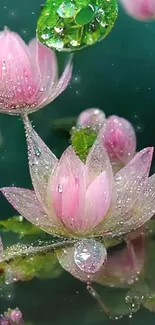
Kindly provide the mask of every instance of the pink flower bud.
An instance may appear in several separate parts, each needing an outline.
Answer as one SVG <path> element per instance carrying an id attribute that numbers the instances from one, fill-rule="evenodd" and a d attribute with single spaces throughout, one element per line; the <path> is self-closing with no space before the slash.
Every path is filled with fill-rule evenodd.
<path id="1" fill-rule="evenodd" d="M 82 112 L 81 113 L 78 118 L 77 122 L 77 126 L 80 127 L 90 126 L 91 127 L 97 131 L 103 126 L 105 119 L 105 115 L 103 111 L 97 108 L 89 108 L 91 109 L 87 109 Z"/>
<path id="2" fill-rule="evenodd" d="M 141 20 L 150 20 L 154 18 L 155 16 L 155 0 L 120 0 L 126 12 L 131 16 L 136 19 Z"/>
<path id="3" fill-rule="evenodd" d="M 112 164 L 125 164 L 131 160 L 131 159 L 135 153 L 136 147 L 136 139 L 135 132 L 131 124 L 126 120 L 117 116 L 110 116 L 106 121 L 103 130 L 103 136 L 104 144 L 110 158 Z"/>
<path id="4" fill-rule="evenodd" d="M 22 318 L 23 320 L 21 311 L 17 308 L 13 310 L 12 310 L 10 314 L 10 318 L 14 324 L 18 324 L 21 325 L 23 323 Z"/>
<path id="5" fill-rule="evenodd" d="M 1 315 L 0 320 L 0 325 L 24 325 L 23 317 L 21 311 L 17 308 L 13 310 L 9 308 L 6 313 L 5 311 L 3 315 Z"/>
<path id="6" fill-rule="evenodd" d="M 57 78 L 57 61 L 54 52 L 40 44 L 35 38 L 27 46 L 17 33 L 12 32 L 5 28 L 3 32 L 0 33 L 0 106 L 0 112 L 11 114 L 20 114 L 24 112 L 29 113 L 37 110 L 45 106 L 55 99 L 67 86 L 70 80 L 71 76 L 72 67 L 70 63 L 67 66 L 60 79 Z"/>

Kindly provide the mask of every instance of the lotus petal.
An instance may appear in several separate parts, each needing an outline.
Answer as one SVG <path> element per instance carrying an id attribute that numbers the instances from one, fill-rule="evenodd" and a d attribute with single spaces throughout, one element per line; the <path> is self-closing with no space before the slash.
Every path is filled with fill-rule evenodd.
<path id="1" fill-rule="evenodd" d="M 71 55 L 68 63 L 63 73 L 58 82 L 58 83 L 55 84 L 55 88 L 53 88 L 52 92 L 48 99 L 44 105 L 46 105 L 48 104 L 61 94 L 67 87 L 71 79 L 72 75 L 72 68 L 73 70 L 72 61 L 72 57 Z"/>
<path id="2" fill-rule="evenodd" d="M 50 150 L 43 141 L 38 135 L 33 128 L 27 116 L 25 118 L 24 116 L 24 121 L 26 130 L 26 134 L 28 150 L 29 162 L 29 167 L 32 181 L 34 189 L 36 192 L 36 194 L 42 203 L 43 203 L 45 210 L 47 210 L 47 184 L 52 172 L 58 161 L 56 157 Z"/>
<path id="3" fill-rule="evenodd" d="M 89 153 L 87 157 L 86 164 L 87 171 L 88 177 L 88 184 L 89 184 L 100 174 L 104 171 L 106 171 L 109 179 L 109 182 L 111 182 L 111 186 L 112 186 L 113 176 L 112 172 L 112 168 L 105 148 L 104 148 L 102 136 L 103 135 L 103 131 L 102 128 L 96 140 Z"/>
<path id="4" fill-rule="evenodd" d="M 83 230 L 84 216 L 84 209 L 86 188 L 85 167 L 81 160 L 77 157 L 74 151 L 71 146 L 64 152 L 49 182 L 48 187 L 48 192 L 49 210 L 51 205 L 53 206 L 60 221 L 69 229 L 75 232 Z"/>
<path id="5" fill-rule="evenodd" d="M 116 192 L 117 197 L 117 201 L 115 206 L 114 208 L 118 217 L 119 214 L 123 215 L 131 211 L 132 211 L 133 206 L 143 191 L 144 187 L 147 184 L 151 164 L 153 152 L 153 148 L 145 148 L 137 154 L 136 155 L 128 164 L 117 173 L 114 180 L 115 181 L 115 185 L 113 191 Z"/>
<path id="6" fill-rule="evenodd" d="M 111 200 L 111 185 L 108 178 L 106 170 L 98 176 L 95 179 L 89 186 L 86 193 L 86 202 L 85 219 L 84 217 L 85 225 L 85 231 L 93 228 L 97 226 L 103 219 L 109 207 Z"/>
<path id="7" fill-rule="evenodd" d="M 26 189 L 13 187 L 8 187 L 0 189 L 6 198 L 10 203 L 19 213 L 21 215 L 24 217 L 29 221 L 35 225 L 40 226 L 56 226 L 49 219 L 43 210 L 43 208 L 36 195 L 34 191 Z"/>
<path id="8" fill-rule="evenodd" d="M 57 61 L 55 53 L 48 48 L 42 45 L 38 42 L 36 38 L 33 38 L 28 45 L 29 50 L 30 50 L 32 62 L 34 67 L 34 74 L 35 76 L 35 71 L 38 71 L 37 84 L 37 88 L 35 94 L 36 97 L 38 102 L 39 102 L 38 109 L 41 108 L 51 95 L 54 86 L 58 79 L 58 76 Z"/>
<path id="9" fill-rule="evenodd" d="M 104 219 L 102 223 L 95 229 L 94 234 L 102 235 L 107 236 L 120 236 L 124 234 L 134 230 L 143 225 L 146 221 L 150 219 L 150 215 L 144 217 L 140 216 L 138 212 L 139 208 L 139 199 L 141 195 L 143 201 L 143 193 L 148 181 L 148 176 L 153 152 L 153 148 L 146 148 L 137 154 L 121 171 L 117 173 L 115 178 L 116 184 L 115 188 L 113 190 L 116 195 L 116 203 L 114 199 L 113 205 Z"/>

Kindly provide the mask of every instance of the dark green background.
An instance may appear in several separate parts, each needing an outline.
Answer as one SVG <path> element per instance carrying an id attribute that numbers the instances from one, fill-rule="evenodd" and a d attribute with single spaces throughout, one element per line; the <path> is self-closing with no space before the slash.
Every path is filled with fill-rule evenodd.
<path id="1" fill-rule="evenodd" d="M 123 13 L 120 7 L 118 19 L 114 29 L 108 37 L 100 43 L 81 52 L 75 53 L 73 77 L 70 87 L 52 104 L 31 116 L 38 132 L 45 141 L 59 157 L 67 143 L 67 136 L 52 129 L 52 119 L 61 117 L 77 115 L 82 110 L 91 107 L 98 107 L 104 110 L 107 115 L 114 113 L 128 118 L 134 125 L 137 132 L 138 144 L 138 149 L 146 146 L 155 145 L 155 23 L 141 23 L 133 20 Z M 87 294 L 85 286 L 65 272 L 59 280 L 44 281 L 34 280 L 29 283 L 17 284 L 1 289 L 0 294 L 4 297 L 0 299 L 0 312 L 9 307 L 19 306 L 25 314 L 25 318 L 31 320 L 36 324 L 49 325 L 86 325 L 110 324 L 114 323 L 104 315 L 96 305 L 94 300 Z M 12 186 L 31 187 L 27 163 L 26 147 L 23 127 L 20 118 L 0 115 L 0 132 L 2 139 L 2 145 L 0 149 L 0 186 Z M 19 33 L 27 41 L 35 36 L 35 29 L 37 17 L 40 11 L 40 0 L 0 0 L 0 26 L 1 30 L 5 25 Z M 155 316 L 142 308 L 132 319 L 126 317 L 116 322 L 120 324 L 135 324 L 139 323 L 152 325 L 155 321 Z M 1 195 L 0 200 L 0 218 L 11 216 L 16 213 Z M 59 54 L 60 66 L 64 61 L 65 55 Z M 116 297 L 112 297 L 115 304 Z"/>

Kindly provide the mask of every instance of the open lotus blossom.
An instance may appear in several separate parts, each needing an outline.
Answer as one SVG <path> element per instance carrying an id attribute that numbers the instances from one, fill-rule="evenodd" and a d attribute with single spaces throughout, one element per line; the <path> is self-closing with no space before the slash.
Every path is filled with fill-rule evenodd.
<path id="1" fill-rule="evenodd" d="M 152 20 L 154 17 L 155 19 L 155 0 L 120 0 L 120 4 L 121 2 L 126 12 L 132 17 L 139 20 L 145 20 L 143 21 Z"/>
<path id="2" fill-rule="evenodd" d="M 74 260 L 78 268 L 83 270 L 87 273 L 95 273 L 102 265 L 106 260 L 106 250 L 103 244 L 98 241 L 97 237 L 102 236 L 103 240 L 109 238 L 122 235 L 130 232 L 141 226 L 152 217 L 155 211 L 155 175 L 149 177 L 150 166 L 152 161 L 153 147 L 146 148 L 136 154 L 134 158 L 113 177 L 112 168 L 107 153 L 103 145 L 102 130 L 99 134 L 96 141 L 90 151 L 85 164 L 77 157 L 71 146 L 68 147 L 62 155 L 59 161 L 41 139 L 32 127 L 27 117 L 25 117 L 25 124 L 27 136 L 29 159 L 29 165 L 34 191 L 26 189 L 11 187 L 2 188 L 1 190 L 5 196 L 18 212 L 28 220 L 50 234 L 67 237 L 72 237 L 75 241 L 75 245 L 59 252 L 58 257 L 61 264 L 64 265 L 70 249 L 74 255 Z"/>
<path id="3" fill-rule="evenodd" d="M 54 52 L 41 44 L 35 39 L 31 40 L 27 46 L 17 33 L 11 31 L 6 28 L 0 34 L 0 108 L 0 112 L 11 114 L 21 114 L 24 112 L 29 113 L 38 110 L 51 102 L 65 90 L 71 78 L 72 70 L 72 66 L 71 61 L 68 63 L 60 79 L 58 79 L 58 71 L 57 60 Z"/>
<path id="4" fill-rule="evenodd" d="M 125 119 L 117 116 L 109 116 L 106 120 L 104 125 L 103 132 L 103 137 L 104 145 L 108 153 L 111 163 L 115 165 L 124 165 L 128 163 L 135 154 L 136 152 L 136 135 L 133 127 L 131 123 Z"/>

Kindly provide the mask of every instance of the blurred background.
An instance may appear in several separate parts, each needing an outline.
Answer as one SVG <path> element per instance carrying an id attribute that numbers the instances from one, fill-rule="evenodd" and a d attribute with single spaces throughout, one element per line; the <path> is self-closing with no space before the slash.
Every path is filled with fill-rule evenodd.
<path id="1" fill-rule="evenodd" d="M 138 149 L 148 146 L 155 146 L 155 22 L 145 23 L 136 21 L 129 17 L 119 7 L 119 16 L 114 28 L 107 38 L 101 42 L 80 52 L 74 54 L 74 67 L 72 80 L 69 87 L 63 94 L 47 107 L 31 115 L 31 119 L 36 130 L 58 157 L 68 145 L 68 134 L 53 127 L 53 120 L 64 117 L 77 116 L 82 110 L 92 107 L 97 107 L 105 111 L 106 115 L 116 114 L 130 120 L 133 124 L 137 133 Z M 114 321 L 108 319 L 87 292 L 85 285 L 64 272 L 58 280 L 34 280 L 27 283 L 8 285 L 7 288 L 0 287 L 0 313 L 9 307 L 19 307 L 25 315 L 25 319 L 33 324 L 64 325 L 68 324 L 81 325 L 89 325 L 112 324 Z M 31 187 L 27 161 L 27 152 L 23 126 L 19 117 L 14 117 L 0 114 L 0 187 L 9 186 Z M 17 0 L 0 0 L 0 30 L 6 25 L 11 29 L 19 33 L 27 43 L 34 36 L 37 18 L 40 13 L 41 0 L 29 0 L 25 1 Z M 153 325 L 155 320 L 155 315 L 141 308 L 140 311 L 131 318 L 127 317 L 117 321 L 118 324 L 137 324 L 137 323 Z M 0 199 L 0 220 L 17 214 L 1 194 Z M 58 54 L 60 73 L 67 58 L 66 54 Z M 117 292 L 113 300 L 114 305 L 117 298 Z"/>

